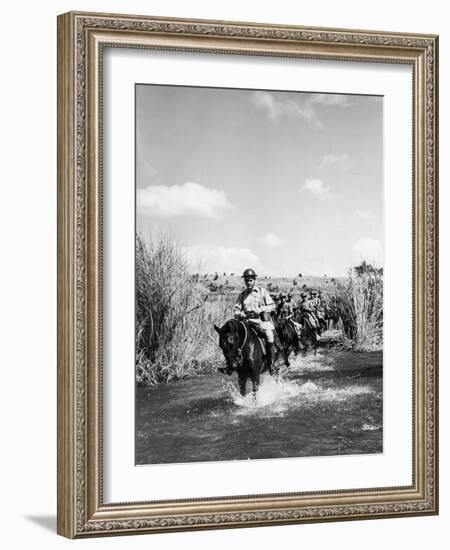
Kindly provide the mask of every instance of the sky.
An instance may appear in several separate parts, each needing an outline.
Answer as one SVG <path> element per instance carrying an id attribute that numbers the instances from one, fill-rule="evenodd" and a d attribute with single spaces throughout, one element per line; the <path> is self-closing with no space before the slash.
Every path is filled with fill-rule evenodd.
<path id="1" fill-rule="evenodd" d="M 174 235 L 190 263 L 192 271 L 238 273 L 251 266 L 260 274 L 276 276 L 312 275 L 345 276 L 350 268 L 364 260 L 381 267 L 383 263 L 383 101 L 381 97 L 263 90 L 247 90 L 138 84 L 136 88 L 136 230 L 146 239 L 161 233 Z"/>

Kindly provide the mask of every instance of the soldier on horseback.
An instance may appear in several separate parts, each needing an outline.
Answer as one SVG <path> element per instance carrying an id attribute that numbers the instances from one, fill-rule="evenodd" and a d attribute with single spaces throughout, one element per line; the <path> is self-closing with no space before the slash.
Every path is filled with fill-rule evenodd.
<path id="1" fill-rule="evenodd" d="M 325 313 L 324 300 L 322 295 L 322 291 L 312 290 L 311 295 L 312 293 L 312 298 L 310 301 L 311 304 L 318 322 L 319 332 L 322 329 L 326 329 L 327 325 L 325 318 Z"/>
<path id="2" fill-rule="evenodd" d="M 305 292 L 301 292 L 301 300 L 298 306 L 299 308 L 300 318 L 303 324 L 309 326 L 316 334 L 318 339 L 320 339 L 320 335 L 319 333 L 320 329 L 319 322 L 316 315 L 315 310 L 316 304 L 312 299 L 308 299 L 308 294 Z"/>
<path id="3" fill-rule="evenodd" d="M 233 310 L 234 318 L 241 320 L 246 320 L 260 330 L 258 332 L 263 333 L 266 343 L 268 370 L 272 372 L 274 361 L 274 332 L 275 328 L 271 319 L 270 313 L 275 310 L 275 304 L 269 293 L 262 287 L 256 284 L 257 273 L 251 268 L 245 270 L 242 276 L 246 289 L 239 294 L 238 298 Z"/>
<path id="4" fill-rule="evenodd" d="M 277 307 L 277 318 L 280 322 L 282 320 L 289 321 L 294 329 L 298 339 L 300 342 L 301 334 L 301 325 L 295 320 L 294 315 L 294 309 L 290 301 L 287 300 L 287 295 L 282 292 L 279 295 L 279 303 Z"/>

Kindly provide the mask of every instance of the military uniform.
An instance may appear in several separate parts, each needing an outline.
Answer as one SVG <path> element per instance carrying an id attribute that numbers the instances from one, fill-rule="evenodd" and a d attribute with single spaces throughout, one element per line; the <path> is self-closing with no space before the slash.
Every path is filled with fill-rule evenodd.
<path id="1" fill-rule="evenodd" d="M 316 330 L 319 328 L 319 324 L 317 318 L 315 314 L 315 304 L 312 299 L 308 300 L 304 298 L 306 298 L 306 293 L 303 300 L 299 303 L 299 307 L 300 311 L 302 317 L 305 321 L 312 329 Z"/>
<path id="2" fill-rule="evenodd" d="M 289 317 L 293 315 L 294 313 L 292 305 L 288 302 L 280 302 L 277 309 L 278 316 L 282 319 L 288 318 Z"/>
<path id="3" fill-rule="evenodd" d="M 323 295 L 321 291 L 319 291 L 318 299 L 320 300 L 321 308 L 322 309 L 325 311 L 327 310 L 329 305 L 328 302 L 326 295 Z"/>
<path id="4" fill-rule="evenodd" d="M 317 315 L 319 319 L 321 319 L 325 320 L 326 305 L 326 301 L 321 293 L 319 293 L 317 297 L 318 306 L 317 307 Z"/>
<path id="5" fill-rule="evenodd" d="M 239 319 L 245 317 L 249 322 L 259 326 L 264 332 L 268 343 L 274 343 L 274 325 L 270 318 L 270 314 L 275 308 L 275 304 L 269 293 L 262 287 L 256 285 L 253 289 L 244 291 L 240 293 L 233 310 L 234 317 Z M 264 321 L 262 317 L 268 318 Z"/>
<path id="6" fill-rule="evenodd" d="M 309 300 L 309 302 L 313 310 L 316 311 L 320 305 L 320 301 L 319 299 L 316 291 L 314 291 L 312 292 L 312 296 Z"/>
<path id="7" fill-rule="evenodd" d="M 287 302 L 281 302 L 278 307 L 278 313 L 279 319 L 284 319 L 289 321 L 292 325 L 295 331 L 298 338 L 300 339 L 301 335 L 301 326 L 294 318 L 294 309 L 291 303 L 286 301 Z"/>
<path id="8" fill-rule="evenodd" d="M 324 318 L 324 312 L 321 298 L 316 291 L 313 292 L 313 296 L 310 300 L 310 303 L 318 319 L 323 318 Z"/>

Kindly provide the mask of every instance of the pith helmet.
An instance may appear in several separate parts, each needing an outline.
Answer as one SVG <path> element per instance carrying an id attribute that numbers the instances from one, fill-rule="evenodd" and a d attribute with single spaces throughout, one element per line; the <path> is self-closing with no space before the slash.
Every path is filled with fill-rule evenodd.
<path id="1" fill-rule="evenodd" d="M 317 295 L 318 293 L 318 291 L 316 290 L 312 290 L 311 293 L 313 295 Z"/>
<path id="2" fill-rule="evenodd" d="M 281 298 L 286 298 L 286 296 L 287 298 L 286 293 L 282 292 L 280 292 L 278 296 L 281 300 Z"/>
<path id="3" fill-rule="evenodd" d="M 254 270 L 250 268 L 247 268 L 243 273 L 242 277 L 244 278 L 251 277 L 255 278 L 258 276 Z"/>
<path id="4" fill-rule="evenodd" d="M 306 298 L 307 297 L 307 293 L 305 292 L 301 292 L 300 296 L 303 298 Z"/>

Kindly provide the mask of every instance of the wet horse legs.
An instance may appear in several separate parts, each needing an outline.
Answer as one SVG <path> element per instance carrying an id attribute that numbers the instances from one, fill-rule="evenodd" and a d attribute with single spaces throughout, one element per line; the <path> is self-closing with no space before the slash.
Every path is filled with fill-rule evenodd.
<path id="1" fill-rule="evenodd" d="M 242 396 L 245 396 L 246 394 L 246 386 L 247 378 L 243 376 L 239 376 L 238 380 L 240 392 Z"/>
<path id="2" fill-rule="evenodd" d="M 259 388 L 260 383 L 260 379 L 259 375 L 254 375 L 252 378 L 253 394 L 253 396 L 256 400 L 256 394 Z"/>
<path id="3" fill-rule="evenodd" d="M 283 358 L 285 366 L 288 367 L 290 366 L 289 357 L 289 351 L 291 351 L 287 348 L 284 348 L 282 354 L 283 354 Z"/>

